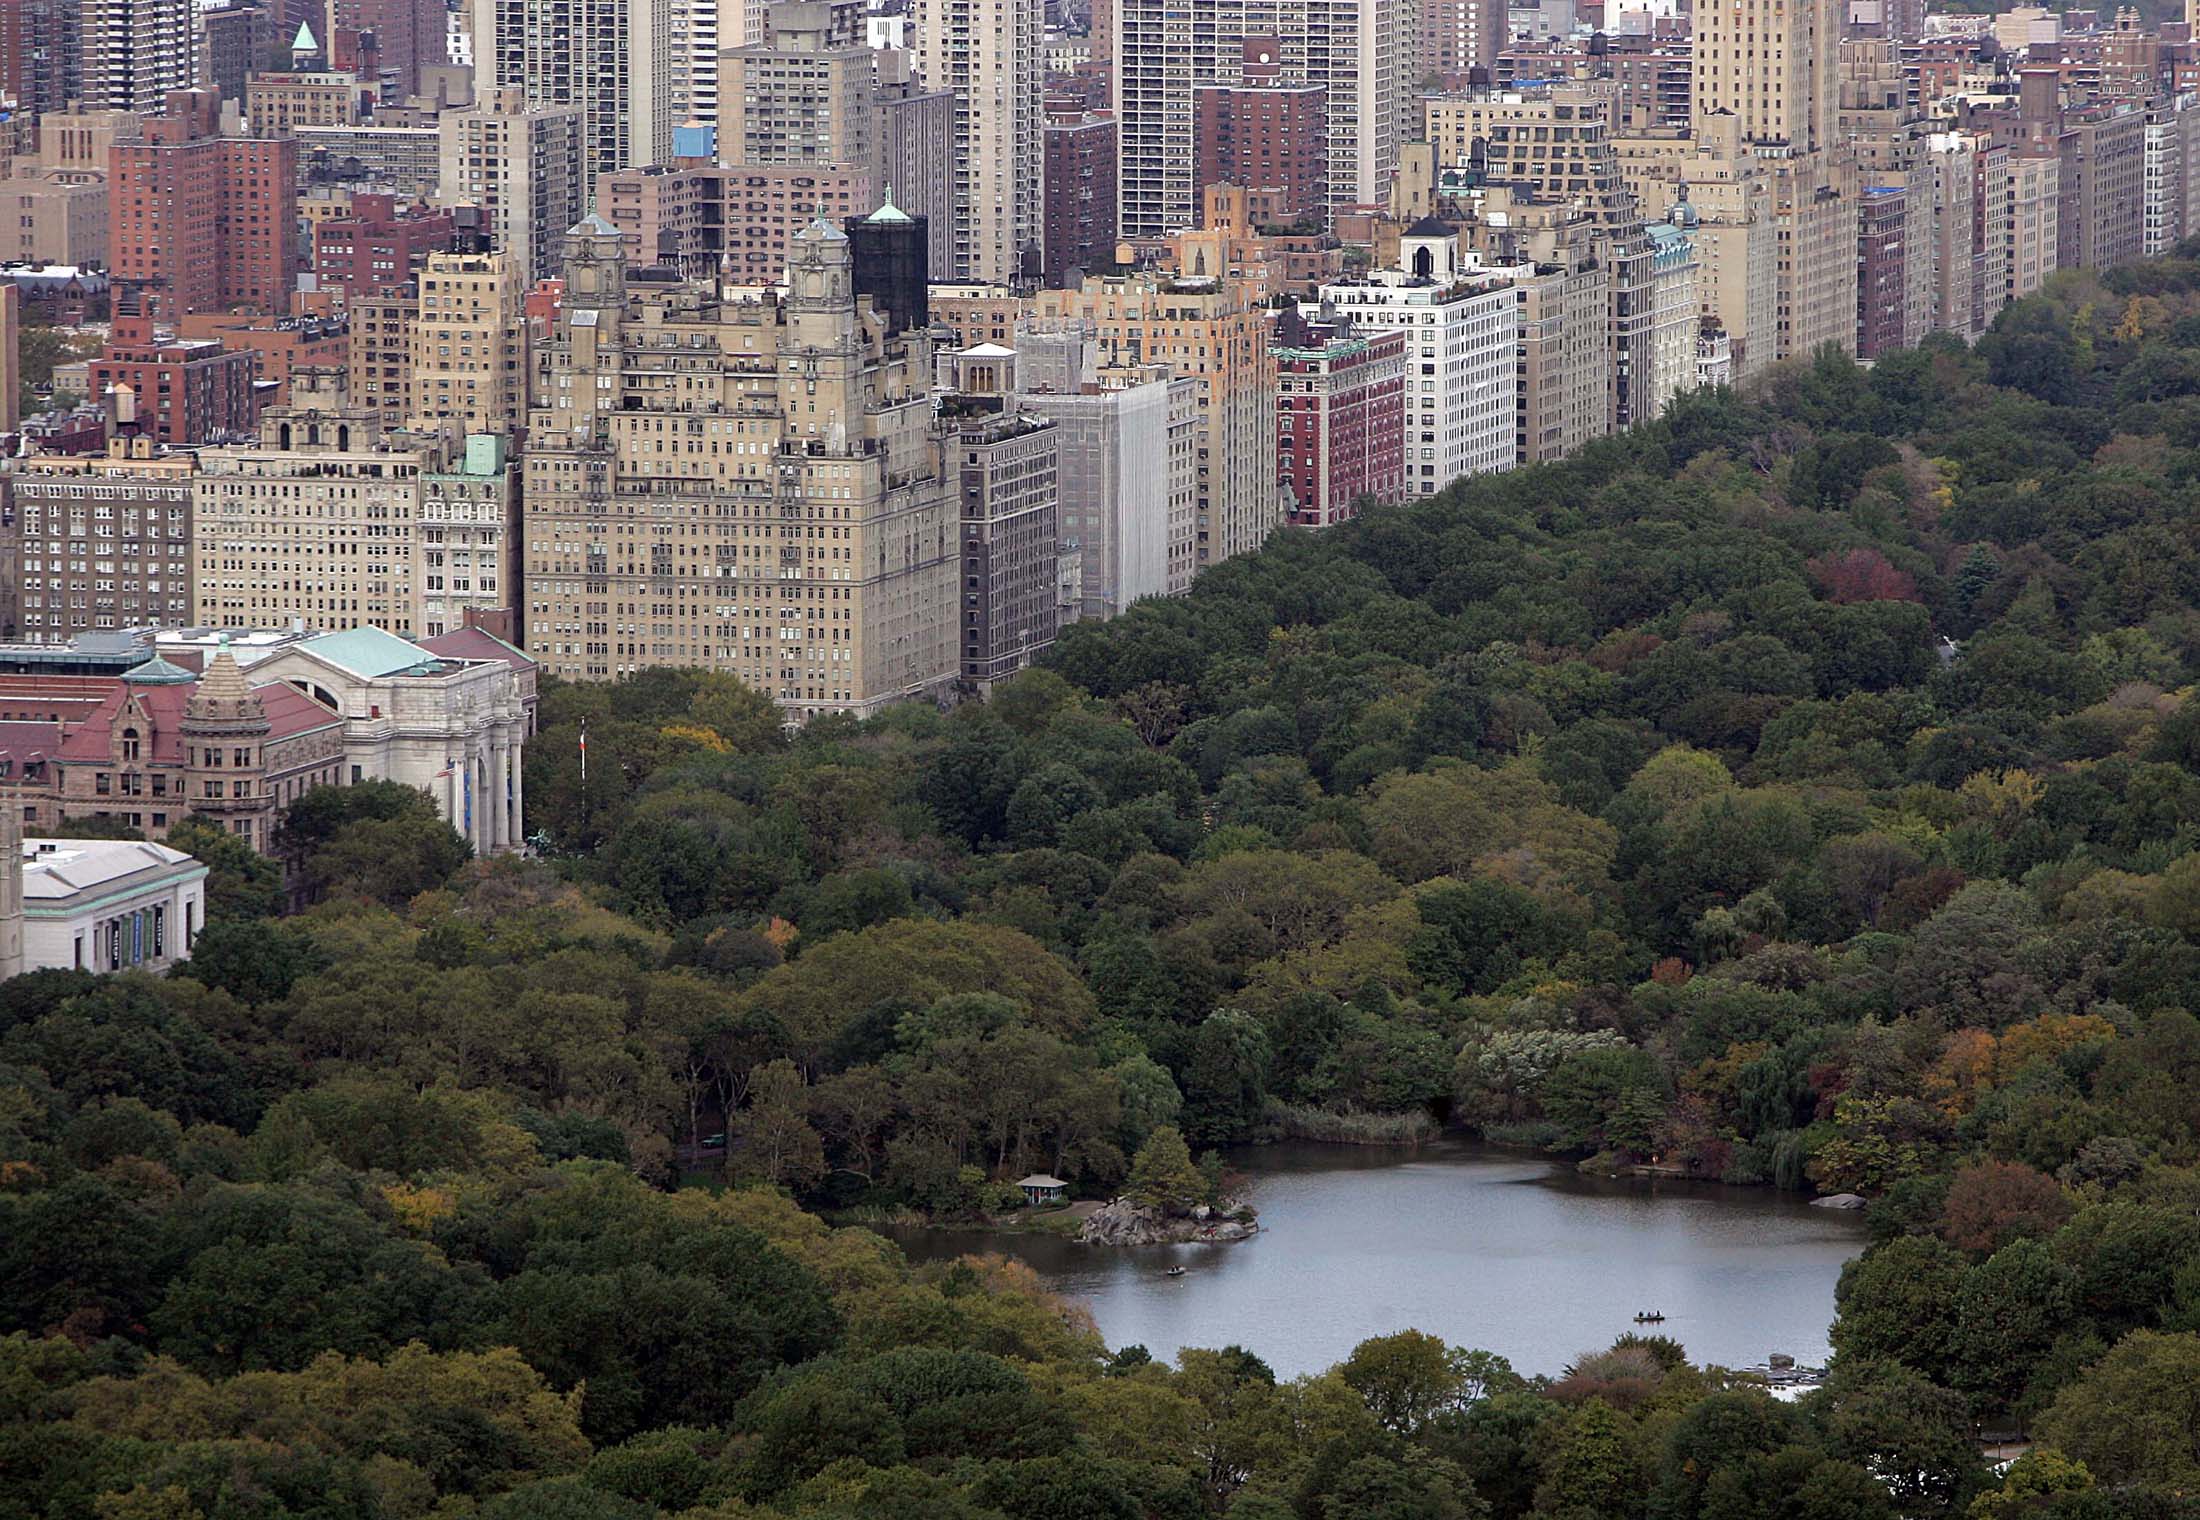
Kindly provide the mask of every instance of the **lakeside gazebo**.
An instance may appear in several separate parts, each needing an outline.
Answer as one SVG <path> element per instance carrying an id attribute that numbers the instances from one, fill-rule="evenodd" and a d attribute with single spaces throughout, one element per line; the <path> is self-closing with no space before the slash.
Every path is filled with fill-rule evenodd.
<path id="1" fill-rule="evenodd" d="M 1043 1204 L 1060 1203 L 1066 1200 L 1067 1182 L 1046 1174 L 1033 1174 L 1023 1179 L 1017 1184 L 1024 1194 L 1028 1204 L 1035 1207 Z"/>

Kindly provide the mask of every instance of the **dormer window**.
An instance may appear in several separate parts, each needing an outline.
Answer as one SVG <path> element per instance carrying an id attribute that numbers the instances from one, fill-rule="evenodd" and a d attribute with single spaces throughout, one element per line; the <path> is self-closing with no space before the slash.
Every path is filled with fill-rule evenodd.
<path id="1" fill-rule="evenodd" d="M 121 740 L 122 758 L 127 761 L 137 761 L 140 757 L 140 739 L 137 729 L 128 728 L 122 731 Z"/>

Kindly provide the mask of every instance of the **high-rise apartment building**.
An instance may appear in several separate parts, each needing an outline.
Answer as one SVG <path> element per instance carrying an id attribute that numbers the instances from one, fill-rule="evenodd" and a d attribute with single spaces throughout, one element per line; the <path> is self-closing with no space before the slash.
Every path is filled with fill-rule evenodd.
<path id="1" fill-rule="evenodd" d="M 295 70 L 275 72 L 255 72 L 247 77 L 244 112 L 249 129 L 258 136 L 288 135 L 301 128 L 355 126 L 364 121 L 372 105 L 372 86 L 355 73 L 329 70 Z"/>
<path id="2" fill-rule="evenodd" d="M 721 119 L 721 57 L 725 51 L 765 41 L 768 35 L 768 0 L 672 0 L 671 23 L 674 38 L 673 85 L 677 95 L 675 113 L 681 121 L 715 127 Z"/>
<path id="3" fill-rule="evenodd" d="M 441 440 L 386 433 L 376 413 L 348 405 L 342 370 L 294 371 L 290 405 L 266 410 L 257 442 L 203 449 L 194 486 L 194 623 L 214 628 L 265 628 L 301 620 L 323 628 L 369 624 L 407 638 L 420 634 L 419 476 L 441 463 Z"/>
<path id="4" fill-rule="evenodd" d="M 1441 87 L 1454 89 L 1469 86 L 1474 70 L 1491 71 L 1505 37 L 1507 10 L 1504 0 L 1419 0 L 1419 71 L 1422 77 L 1434 77 Z"/>
<path id="5" fill-rule="evenodd" d="M 258 354 L 250 349 L 229 349 L 216 338 L 183 338 L 155 328 L 154 317 L 134 291 L 119 292 L 108 340 L 86 369 L 92 398 L 129 431 L 139 433 L 166 447 L 184 448 L 252 432 L 257 416 Z"/>
<path id="6" fill-rule="evenodd" d="M 522 291 L 506 255 L 446 252 L 428 255 L 415 284 L 418 306 L 409 331 L 410 423 L 420 429 L 446 423 L 462 434 L 508 434 L 520 424 L 528 397 L 526 330 Z"/>
<path id="7" fill-rule="evenodd" d="M 473 40 L 477 96 L 516 87 L 529 107 L 575 106 L 581 114 L 582 184 L 592 187 L 599 174 L 625 167 L 654 163 L 671 157 L 680 97 L 671 0 L 474 0 Z"/>
<path id="8" fill-rule="evenodd" d="M 36 160 L 16 159 L 13 175 L 0 179 L 0 261 L 80 267 L 104 264 L 108 256 L 109 235 L 105 156 L 96 174 L 48 167 Z"/>
<path id="9" fill-rule="evenodd" d="M 399 212 L 395 195 L 361 193 L 353 196 L 349 213 L 313 223 L 313 264 L 320 288 L 337 292 L 345 302 L 406 284 L 432 252 L 449 248 L 456 226 L 451 211 L 416 203 Z"/>
<path id="10" fill-rule="evenodd" d="M 1115 261 L 1117 240 L 1115 175 L 1117 152 L 1116 123 L 1111 115 L 1078 114 L 1064 117 L 1051 116 L 1044 128 L 1045 162 L 1044 269 L 1049 281 L 1058 284 Z"/>
<path id="11" fill-rule="evenodd" d="M 1042 41 L 1044 8 L 1039 0 L 917 0 L 917 69 L 927 89 L 951 92 L 954 112 L 950 164 L 957 190 L 951 216 L 950 260 L 935 277 L 1003 282 L 1014 280 L 1041 258 L 1044 161 L 1042 135 Z"/>
<path id="12" fill-rule="evenodd" d="M 1573 86 L 1513 90 L 1475 90 L 1423 97 L 1424 130 L 1436 163 L 1505 188 L 1512 198 L 1583 207 L 1596 259 L 1606 270 L 1608 375 L 1607 430 L 1655 417 L 1659 404 L 1654 394 L 1655 258 L 1635 190 L 1626 183 L 1610 129 L 1608 100 Z"/>
<path id="13" fill-rule="evenodd" d="M 254 3 L 229 3 L 199 13 L 199 49 L 197 83 L 225 100 L 243 100 L 248 74 L 266 66 L 274 38 L 274 26 L 267 9 Z"/>
<path id="14" fill-rule="evenodd" d="M 719 162 L 731 166 L 799 164 L 858 166 L 877 172 L 881 142 L 873 50 L 862 39 L 859 7 L 848 0 L 786 0 L 768 10 L 768 37 L 726 51 L 721 56 L 717 146 Z"/>
<path id="15" fill-rule="evenodd" d="M 192 612 L 191 522 L 194 463 L 191 454 L 162 450 L 151 437 L 116 436 L 103 454 L 35 456 L 21 462 L 8 478 L 16 522 L 21 636 L 29 643 L 60 644 L 85 631 L 186 623 Z"/>
<path id="16" fill-rule="evenodd" d="M 1202 84 L 1194 90 L 1196 180 L 1199 191 L 1224 182 L 1257 192 L 1273 191 L 1272 201 L 1282 213 L 1278 220 L 1326 220 L 1328 205 L 1327 88 L 1284 81 L 1274 57 L 1281 47 L 1275 39 L 1248 41 L 1239 83 Z"/>
<path id="17" fill-rule="evenodd" d="M 1247 283 L 1233 279 L 1197 279 L 1137 274 L 1088 278 L 1079 289 L 1042 291 L 1035 300 L 1040 318 L 1080 320 L 1093 326 L 1102 369 L 1131 369 L 1154 364 L 1199 382 L 1203 420 L 1199 445 L 1195 563 L 1200 569 L 1260 546 L 1283 521 L 1275 451 L 1275 361 L 1270 349 L 1270 314 Z"/>
<path id="18" fill-rule="evenodd" d="M 1016 353 L 992 344 L 944 357 L 940 405 L 948 470 L 956 486 L 959 523 L 958 651 L 962 684 L 981 693 L 1025 668 L 1054 644 L 1060 618 L 1060 431 L 1050 418 L 1022 410 L 1016 399 Z"/>
<path id="19" fill-rule="evenodd" d="M 2004 230 L 2006 249 L 2004 265 L 2009 282 L 2006 299 L 2012 301 L 2036 292 L 2054 268 L 2059 234 L 2058 224 L 2060 163 L 2056 157 L 2019 151 L 2008 158 L 2008 219 Z"/>
<path id="20" fill-rule="evenodd" d="M 12 433 L 21 417 L 21 359 L 20 344 L 23 322 L 23 292 L 11 280 L 0 293 L 0 427 Z"/>
<path id="21" fill-rule="evenodd" d="M 2144 111 L 2131 101 L 2097 105 L 2064 114 L 2057 139 L 2062 165 L 2058 219 L 2058 267 L 2106 269 L 2141 258 L 2144 246 Z"/>
<path id="22" fill-rule="evenodd" d="M 80 100 L 87 109 L 127 110 L 143 115 L 159 114 L 171 92 L 190 88 L 198 82 L 195 47 L 195 15 L 191 0 L 81 0 L 81 19 L 78 33 L 81 62 Z"/>
<path id="23" fill-rule="evenodd" d="M 732 300 L 683 284 L 628 281 L 618 228 L 591 216 L 569 237 L 559 318 L 544 350 L 542 404 L 531 412 L 523 501 L 528 648 L 551 672 L 573 679 L 609 679 L 658 666 L 698 666 L 730 672 L 772 697 L 796 720 L 821 712 L 871 713 L 896 700 L 944 689 L 956 676 L 958 516 L 933 417 L 929 338 L 915 330 L 895 336 L 853 293 L 851 246 L 840 229 L 820 219 L 793 239 L 785 292 Z"/>
<path id="24" fill-rule="evenodd" d="M 956 117 L 955 98 L 950 91 L 921 89 L 914 75 L 910 53 L 885 48 L 876 52 L 880 89 L 880 126 L 882 141 L 880 197 L 927 221 L 928 267 L 935 278 L 944 278 L 952 267 L 959 183 L 952 161 Z"/>
<path id="25" fill-rule="evenodd" d="M 34 116 L 62 110 L 83 95 L 82 27 L 83 15 L 81 0 L 0 0 L 0 93 Z"/>
<path id="26" fill-rule="evenodd" d="M 793 237 L 821 215 L 842 220 L 868 211 L 878 200 L 868 168 L 857 166 L 800 164 L 719 165 L 686 160 L 678 166 L 623 170 L 601 177 L 596 188 L 596 213 L 619 229 L 630 267 L 663 266 L 697 277 L 722 276 L 730 284 L 761 286 L 775 284 L 784 272 Z"/>
<path id="27" fill-rule="evenodd" d="M 1693 25 L 1693 121 L 1697 139 L 1727 130 L 1767 183 L 1768 223 L 1774 246 L 1774 308 L 1771 329 L 1747 334 L 1752 360 L 1807 354 L 1826 343 L 1850 349 L 1856 340 L 1856 180 L 1854 164 L 1840 133 L 1839 0 L 1724 0 L 1696 12 Z"/>
<path id="28" fill-rule="evenodd" d="M 1697 9 L 1693 19 L 1693 114 L 1698 122 L 1715 114 L 1734 117 L 1744 144 L 1782 144 L 1793 154 L 1821 151 L 1837 143 L 1840 14 L 1835 0 L 1720 0 Z"/>
<path id="29" fill-rule="evenodd" d="M 1867 185 L 1861 197 L 1857 244 L 1858 318 L 1857 354 L 1868 359 L 1905 346 L 1908 261 L 1908 199 L 1912 187 L 1900 184 Z"/>
<path id="30" fill-rule="evenodd" d="M 446 37 L 448 7 L 440 0 L 327 0 L 326 15 L 331 34 L 372 34 L 381 78 L 366 81 L 379 97 L 401 102 L 421 90 L 422 70 L 447 63 Z"/>
<path id="31" fill-rule="evenodd" d="M 1602 257 L 1603 246 L 1584 206 L 1517 199 L 1502 187 L 1492 187 L 1467 233 L 1472 253 L 1484 264 L 1513 269 L 1512 287 L 1519 303 L 1515 433 L 1515 460 L 1523 464 L 1558 460 L 1611 430 L 1612 354 L 1609 327 L 1611 265 Z M 1646 323 L 1635 357 L 1647 361 L 1654 340 Z"/>
<path id="32" fill-rule="evenodd" d="M 1277 78 L 1325 90 L 1328 194 L 1331 208 L 1387 204 L 1412 110 L 1414 16 L 1404 0 L 1200 0 L 1188 5 L 1171 0 L 1125 0 L 1118 8 L 1116 103 L 1120 137 L 1119 188 L 1123 236 L 1151 240 L 1196 225 L 1199 206 L 1194 93 L 1200 85 L 1242 83 L 1248 40 L 1274 39 L 1280 51 Z"/>
<path id="33" fill-rule="evenodd" d="M 350 332 L 346 360 L 346 399 L 358 410 L 371 414 L 381 428 L 397 428 L 413 414 L 411 329 L 418 316 L 420 300 L 415 284 L 354 299 L 347 310 Z"/>
<path id="34" fill-rule="evenodd" d="M 1696 348 L 1701 326 L 1697 294 L 1698 259 L 1692 230 L 1663 221 L 1651 224 L 1645 229 L 1653 249 L 1653 328 L 1649 418 L 1661 415 L 1675 396 L 1697 387 Z"/>
<path id="35" fill-rule="evenodd" d="M 167 315 L 240 307 L 266 312 L 287 311 L 296 268 L 296 144 L 291 140 L 232 136 L 219 129 L 217 98 L 203 90 L 179 90 L 168 95 L 163 113 L 145 118 L 142 137 L 113 142 L 109 183 L 110 270 L 116 281 L 157 293 Z"/>
<path id="36" fill-rule="evenodd" d="M 439 199 L 447 206 L 473 205 L 481 209 L 493 246 L 511 261 L 522 284 L 556 271 L 559 238 L 582 215 L 586 202 L 584 120 L 580 105 L 529 105 L 526 91 L 503 87 L 489 94 L 474 109 L 444 112 L 440 118 Z"/>
<path id="37" fill-rule="evenodd" d="M 2185 115 L 2173 101 L 2160 101 L 2149 107 L 2144 131 L 2142 255 L 2150 258 L 2164 255 L 2184 236 L 2187 223 L 2187 133 Z"/>

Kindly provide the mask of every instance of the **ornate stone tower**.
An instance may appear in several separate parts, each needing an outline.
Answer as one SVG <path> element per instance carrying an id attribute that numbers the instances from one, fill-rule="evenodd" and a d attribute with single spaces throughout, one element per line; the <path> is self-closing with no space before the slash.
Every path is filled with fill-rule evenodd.
<path id="1" fill-rule="evenodd" d="M 789 336 L 782 350 L 800 363 L 786 367 L 801 383 L 782 389 L 782 405 L 790 432 L 820 437 L 835 453 L 847 446 L 847 438 L 862 426 L 863 406 L 861 383 L 865 343 L 855 306 L 852 243 L 839 227 L 821 217 L 791 239 L 784 312 Z"/>
<path id="2" fill-rule="evenodd" d="M 216 653 L 187 702 L 179 732 L 186 755 L 187 810 L 211 816 L 253 848 L 266 851 L 273 807 L 265 780 L 265 744 L 271 725 L 263 704 L 247 682 L 225 643 Z"/>

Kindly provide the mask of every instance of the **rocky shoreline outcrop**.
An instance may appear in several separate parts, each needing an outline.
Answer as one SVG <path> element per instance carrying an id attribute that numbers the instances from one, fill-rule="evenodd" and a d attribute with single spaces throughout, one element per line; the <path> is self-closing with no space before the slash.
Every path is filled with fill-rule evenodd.
<path id="1" fill-rule="evenodd" d="M 1240 1241 L 1258 1233 L 1259 1227 L 1248 1208 L 1224 1213 L 1201 1206 L 1188 1215 L 1172 1216 L 1155 1207 L 1120 1197 L 1101 1207 L 1085 1220 L 1076 1238 L 1083 1243 L 1114 1246 Z"/>

